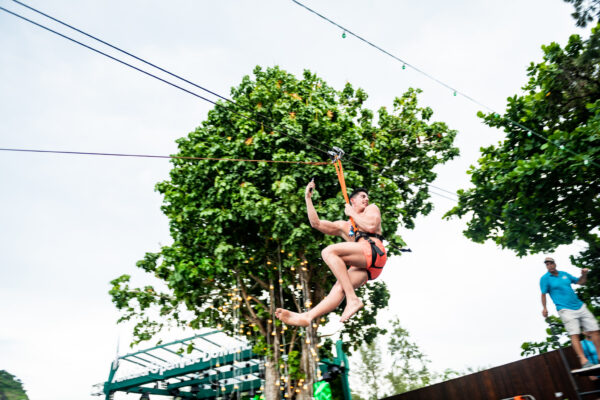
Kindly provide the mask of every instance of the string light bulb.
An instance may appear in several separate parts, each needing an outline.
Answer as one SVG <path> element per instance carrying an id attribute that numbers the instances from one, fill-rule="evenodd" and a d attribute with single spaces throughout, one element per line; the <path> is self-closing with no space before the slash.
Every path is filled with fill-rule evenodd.
<path id="1" fill-rule="evenodd" d="M 402 66 L 403 71 L 404 70 L 406 69 L 406 65 L 404 63 Z"/>
<path id="2" fill-rule="evenodd" d="M 346 35 L 347 37 L 345 30 L 342 34 L 342 38 L 346 38 Z"/>

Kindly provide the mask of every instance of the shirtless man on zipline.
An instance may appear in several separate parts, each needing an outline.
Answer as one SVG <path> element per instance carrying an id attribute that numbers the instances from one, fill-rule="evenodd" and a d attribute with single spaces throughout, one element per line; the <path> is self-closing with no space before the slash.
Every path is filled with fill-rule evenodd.
<path id="1" fill-rule="evenodd" d="M 315 319 L 336 309 L 346 296 L 346 306 L 339 321 L 345 322 L 363 307 L 363 302 L 356 296 L 355 289 L 361 286 L 368 280 L 372 280 L 378 277 L 387 259 L 386 252 L 382 242 L 381 214 L 377 206 L 369 203 L 368 192 L 363 188 L 356 188 L 349 197 L 350 204 L 345 205 L 345 214 L 353 220 L 358 230 L 352 234 L 353 228 L 350 221 L 341 220 L 333 222 L 319 219 L 318 215 L 312 202 L 312 195 L 315 184 L 312 180 L 306 187 L 305 196 L 308 217 L 312 227 L 325 234 L 339 236 L 343 238 L 345 242 L 329 245 L 322 252 L 323 259 L 335 276 L 337 281 L 329 293 L 318 305 L 304 313 L 298 313 L 279 308 L 275 312 L 276 316 L 283 322 L 289 325 L 300 326 L 307 326 Z"/>

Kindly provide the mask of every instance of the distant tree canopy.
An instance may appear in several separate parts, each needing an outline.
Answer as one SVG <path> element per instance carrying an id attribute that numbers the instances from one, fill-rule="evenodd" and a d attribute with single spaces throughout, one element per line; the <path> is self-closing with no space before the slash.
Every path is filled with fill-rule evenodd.
<path id="1" fill-rule="evenodd" d="M 314 177 L 317 185 L 314 202 L 321 218 L 329 220 L 344 219 L 344 202 L 333 166 L 297 165 L 256 162 L 201 161 L 174 158 L 169 180 L 157 184 L 157 189 L 164 197 L 162 210 L 169 219 L 173 243 L 145 256 L 137 265 L 165 283 L 169 290 L 159 293 L 154 287 L 130 288 L 128 275 L 114 279 L 111 293 L 115 305 L 124 312 L 121 320 L 138 320 L 134 333 L 137 342 L 149 339 L 169 323 L 193 327 L 218 327 L 233 335 L 242 334 L 255 344 L 255 351 L 270 358 L 275 366 L 281 362 L 279 345 L 285 342 L 293 379 L 310 376 L 310 362 L 315 366 L 315 350 L 327 354 L 327 346 L 317 349 L 316 331 L 326 318 L 307 328 L 283 327 L 273 314 L 277 306 L 301 312 L 319 302 L 329 291 L 335 279 L 321 259 L 321 249 L 339 239 L 322 235 L 310 227 L 306 214 L 304 195 L 305 185 Z M 256 67 L 253 78 L 246 76 L 231 93 L 233 102 L 219 102 L 197 130 L 178 140 L 179 156 L 288 161 L 328 161 L 326 151 L 335 145 L 346 151 L 346 181 L 349 187 L 370 188 L 370 200 L 382 209 L 384 235 L 390 244 L 389 255 L 396 254 L 403 241 L 396 233 L 400 226 L 412 229 L 416 216 L 430 213 L 428 185 L 435 178 L 434 167 L 455 157 L 459 152 L 452 145 L 456 133 L 440 122 L 430 122 L 433 110 L 417 106 L 418 90 L 412 89 L 393 101 L 393 109 L 379 108 L 376 126 L 373 112 L 363 106 L 368 94 L 348 84 L 338 92 L 307 70 L 301 80 L 276 67 L 265 69 Z M 389 295 L 384 283 L 379 280 L 360 289 L 367 306 L 345 326 L 343 332 L 349 343 L 370 343 L 382 331 L 374 321 L 378 310 L 386 306 Z"/>
<path id="2" fill-rule="evenodd" d="M 509 98 L 505 115 L 479 113 L 487 125 L 504 129 L 507 138 L 498 144 L 481 149 L 482 154 L 477 166 L 471 166 L 469 172 L 473 188 L 458 191 L 459 204 L 447 213 L 445 217 L 470 215 L 465 235 L 477 243 L 491 238 L 501 247 L 514 250 L 519 256 L 552 251 L 559 246 L 582 240 L 587 246 L 579 255 L 570 257 L 575 265 L 592 269 L 586 285 L 578 290 L 582 299 L 595 308 L 600 294 L 600 240 L 598 233 L 600 218 L 600 69 L 600 24 L 592 29 L 589 39 L 584 40 L 578 35 L 572 35 L 564 49 L 556 42 L 542 47 L 544 54 L 543 61 L 528 67 L 529 82 L 522 88 L 526 94 Z M 557 260 L 559 267 L 567 260 Z M 540 260 L 540 275 L 544 272 Z M 600 315 L 596 308 L 593 313 Z"/>
<path id="3" fill-rule="evenodd" d="M 595 20 L 600 20 L 600 0 L 564 0 L 565 2 L 573 4 L 575 11 L 571 15 L 576 21 L 576 25 L 582 27 L 586 27 L 588 23 L 591 23 Z"/>
<path id="4" fill-rule="evenodd" d="M 29 399 L 24 389 L 21 381 L 13 375 L 8 372 L 4 370 L 0 370 L 0 400 L 27 400 Z"/>
<path id="5" fill-rule="evenodd" d="M 488 367 L 468 368 L 463 371 L 458 371 L 448 368 L 441 372 L 432 371 L 428 366 L 431 362 L 416 343 L 412 341 L 409 331 L 401 326 L 399 319 L 395 317 L 391 322 L 392 330 L 385 335 L 386 342 L 382 343 L 380 339 L 370 344 L 361 346 L 358 354 L 360 362 L 351 369 L 353 375 L 361 379 L 361 387 L 352 393 L 352 397 L 361 400 L 375 400 L 385 397 L 403 393 L 468 374 L 487 369 Z"/>
<path id="6" fill-rule="evenodd" d="M 527 94 L 509 98 L 505 116 L 479 113 L 488 126 L 504 128 L 506 139 L 497 145 L 483 148 L 478 167 L 472 166 L 469 171 L 474 188 L 459 191 L 459 204 L 447 213 L 447 217 L 471 215 L 465 235 L 476 242 L 492 239 L 500 246 L 514 250 L 520 255 L 550 251 L 563 244 L 569 244 L 576 240 L 594 243 L 598 238 L 593 232 L 600 225 L 600 169 L 598 165 L 600 149 L 600 28 L 596 26 L 587 42 L 573 34 L 564 50 L 556 42 L 544 47 L 544 61 L 528 68 L 529 82 L 523 88 Z M 529 129 L 541 135 L 532 134 Z"/>

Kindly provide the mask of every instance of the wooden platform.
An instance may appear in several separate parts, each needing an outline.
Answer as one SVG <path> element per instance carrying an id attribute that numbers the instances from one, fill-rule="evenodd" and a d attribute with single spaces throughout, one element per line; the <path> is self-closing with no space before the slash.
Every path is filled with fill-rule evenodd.
<path id="1" fill-rule="evenodd" d="M 535 356 L 426 387 L 386 398 L 386 400 L 430 400 L 434 399 L 453 400 L 495 400 L 511 398 L 518 396 L 530 395 L 537 400 L 588 400 L 600 398 L 597 394 L 600 389 L 600 379 L 592 381 L 590 377 L 582 374 L 600 375 L 600 367 L 572 375 L 572 370 L 576 371 L 580 366 L 576 355 L 571 347 L 562 349 L 563 357 L 558 350 Z"/>

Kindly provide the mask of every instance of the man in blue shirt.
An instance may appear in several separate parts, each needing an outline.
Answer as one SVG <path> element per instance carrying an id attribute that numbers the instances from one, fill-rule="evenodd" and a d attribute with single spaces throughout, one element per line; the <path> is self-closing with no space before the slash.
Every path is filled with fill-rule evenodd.
<path id="1" fill-rule="evenodd" d="M 540 282 L 540 286 L 542 294 L 541 299 L 543 307 L 542 315 L 546 318 L 549 315 L 546 307 L 546 294 L 549 294 L 555 306 L 568 334 L 571 338 L 572 345 L 584 368 L 591 367 L 593 364 L 584 354 L 580 340 L 581 328 L 583 328 L 583 332 L 589 335 L 595 347 L 598 354 L 600 354 L 600 336 L 598 323 L 596 319 L 583 302 L 576 295 L 571 286 L 573 284 L 577 284 L 581 285 L 585 284 L 589 270 L 586 268 L 582 269 L 582 274 L 579 279 L 563 271 L 556 270 L 556 264 L 553 258 L 547 257 L 544 261 L 548 272 L 541 277 Z"/>

